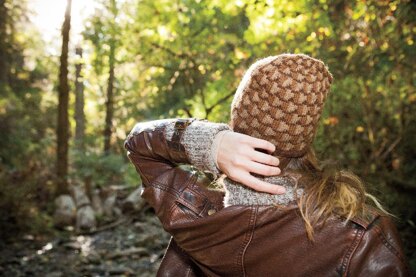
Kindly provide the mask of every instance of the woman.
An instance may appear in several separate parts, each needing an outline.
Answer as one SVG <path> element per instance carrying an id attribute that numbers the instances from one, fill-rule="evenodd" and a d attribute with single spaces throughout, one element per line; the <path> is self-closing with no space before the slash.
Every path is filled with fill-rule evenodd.
<path id="1" fill-rule="evenodd" d="M 163 120 L 137 124 L 127 139 L 125 144 L 129 157 L 135 166 L 142 179 L 144 188 L 142 195 L 155 210 L 165 229 L 173 237 L 158 272 L 160 276 L 405 276 L 409 273 L 395 227 L 384 213 L 365 204 L 366 194 L 361 181 L 353 174 L 321 166 L 315 157 L 311 146 L 326 97 L 333 78 L 322 62 L 304 55 L 284 54 L 263 59 L 252 65 L 246 73 L 236 92 L 231 109 L 231 126 L 195 120 Z M 225 194 L 222 190 L 209 189 L 210 181 L 202 175 L 179 164 L 191 164 L 199 169 L 218 175 L 224 172 L 227 177 L 216 183 L 224 185 Z"/>

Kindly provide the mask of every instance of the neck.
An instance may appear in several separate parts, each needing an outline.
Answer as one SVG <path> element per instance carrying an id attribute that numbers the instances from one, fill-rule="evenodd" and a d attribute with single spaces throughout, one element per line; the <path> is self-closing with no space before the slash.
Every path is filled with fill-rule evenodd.
<path id="1" fill-rule="evenodd" d="M 266 193 L 256 191 L 241 184 L 233 181 L 229 178 L 225 178 L 223 182 L 225 191 L 224 207 L 235 205 L 287 205 L 296 200 L 300 196 L 303 191 L 302 189 L 297 189 L 295 179 L 289 177 L 275 176 L 271 177 L 262 177 L 261 179 L 266 182 L 285 187 L 287 193 L 280 195 L 274 195 Z"/>

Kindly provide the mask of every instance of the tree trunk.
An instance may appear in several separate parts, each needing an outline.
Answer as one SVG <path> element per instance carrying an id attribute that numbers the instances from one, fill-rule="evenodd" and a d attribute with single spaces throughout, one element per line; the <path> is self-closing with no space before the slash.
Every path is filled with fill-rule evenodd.
<path id="1" fill-rule="evenodd" d="M 6 37 L 7 35 L 6 27 L 7 25 L 8 13 L 6 5 L 5 0 L 0 0 L 0 85 L 2 86 L 6 84 L 7 83 L 8 67 L 6 57 L 7 56 L 6 52 L 7 46 L 6 47 L 7 41 Z"/>
<path id="2" fill-rule="evenodd" d="M 68 151 L 69 129 L 68 107 L 69 99 L 68 70 L 68 58 L 69 38 L 71 15 L 71 10 L 72 0 L 67 0 L 67 4 L 64 22 L 62 26 L 62 49 L 60 59 L 59 85 L 58 88 L 59 93 L 58 106 L 57 138 L 57 176 L 58 180 L 57 193 L 62 194 L 68 192 L 66 176 L 68 172 Z"/>
<path id="3" fill-rule="evenodd" d="M 79 150 L 83 150 L 84 148 L 85 121 L 84 104 L 84 86 L 82 72 L 82 67 L 83 63 L 82 58 L 82 48 L 78 47 L 76 50 L 76 54 L 79 59 L 76 65 L 75 93 L 75 117 L 74 115 L 76 125 L 75 132 L 75 137 L 76 145 Z"/>
<path id="4" fill-rule="evenodd" d="M 111 146 L 112 124 L 113 117 L 114 111 L 114 81 L 115 75 L 114 77 L 115 63 L 115 43 L 113 40 L 110 44 L 109 67 L 109 75 L 107 91 L 106 112 L 105 122 L 104 137 L 104 153 L 107 154 L 109 153 Z"/>

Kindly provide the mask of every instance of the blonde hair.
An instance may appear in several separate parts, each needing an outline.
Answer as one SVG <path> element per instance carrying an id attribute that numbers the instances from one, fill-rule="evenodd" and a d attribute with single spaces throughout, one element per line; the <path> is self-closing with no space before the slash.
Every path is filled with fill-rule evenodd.
<path id="1" fill-rule="evenodd" d="M 323 164 L 319 162 L 312 148 L 301 158 L 291 158 L 286 168 L 288 172 L 295 172 L 301 176 L 297 183 L 304 189 L 304 193 L 298 198 L 298 203 L 301 215 L 304 221 L 306 231 L 309 239 L 313 241 L 314 229 L 318 224 L 323 223 L 332 215 L 340 216 L 345 219 L 345 222 L 357 216 L 361 216 L 367 214 L 370 206 L 366 202 L 367 198 L 371 199 L 382 212 L 388 214 L 381 206 L 375 197 L 367 193 L 363 182 L 360 178 L 351 172 L 343 170 L 338 170 L 334 165 L 329 163 Z"/>

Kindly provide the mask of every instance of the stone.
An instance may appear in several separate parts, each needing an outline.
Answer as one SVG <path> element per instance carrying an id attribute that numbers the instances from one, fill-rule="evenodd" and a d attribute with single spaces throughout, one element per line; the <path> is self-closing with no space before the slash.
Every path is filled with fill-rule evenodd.
<path id="1" fill-rule="evenodd" d="M 123 212 L 134 211 L 139 211 L 145 206 L 145 202 L 141 197 L 142 188 L 140 187 L 136 189 L 131 193 L 130 193 L 128 197 L 123 201 L 122 206 L 122 210 Z"/>
<path id="2" fill-rule="evenodd" d="M 103 207 L 104 215 L 109 217 L 113 217 L 114 213 L 114 210 L 113 212 L 116 202 L 116 193 L 112 193 L 105 199 Z"/>
<path id="3" fill-rule="evenodd" d="M 77 210 L 76 225 L 76 229 L 79 230 L 90 230 L 96 227 L 96 221 L 94 211 L 90 205 L 87 205 L 82 207 Z"/>
<path id="4" fill-rule="evenodd" d="M 69 195 L 61 195 L 55 199 L 55 207 L 56 207 L 53 218 L 55 226 L 59 227 L 63 227 L 74 224 L 76 216 L 76 207 L 74 202 L 71 196 Z"/>
<path id="5" fill-rule="evenodd" d="M 96 216 L 100 216 L 102 215 L 104 211 L 103 210 L 103 205 L 102 201 L 100 197 L 99 191 L 98 189 L 94 189 L 92 194 L 91 199 L 92 206 L 95 212 Z"/>

